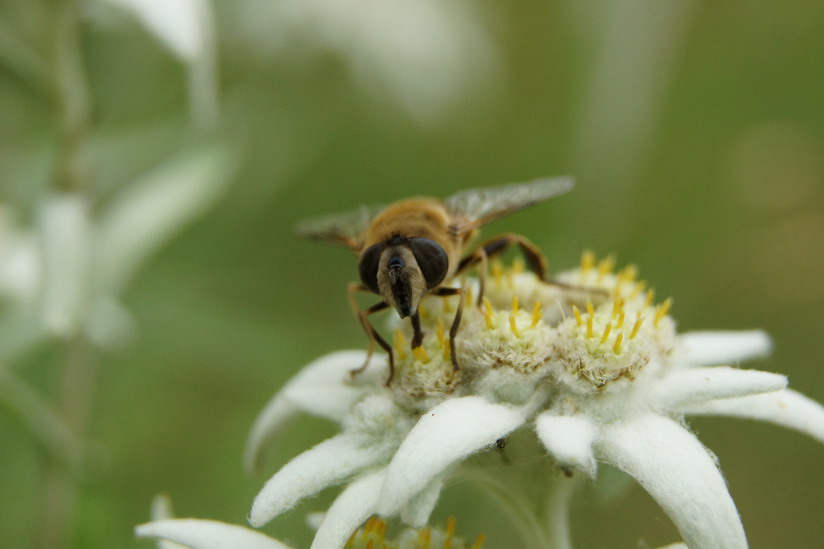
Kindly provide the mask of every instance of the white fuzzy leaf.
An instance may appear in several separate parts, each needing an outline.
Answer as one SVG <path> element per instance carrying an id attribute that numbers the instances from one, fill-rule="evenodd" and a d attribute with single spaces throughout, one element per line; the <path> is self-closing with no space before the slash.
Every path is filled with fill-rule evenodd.
<path id="1" fill-rule="evenodd" d="M 702 367 L 693 369 L 674 372 L 661 380 L 655 385 L 649 397 L 652 406 L 659 410 L 680 411 L 683 407 L 712 400 L 776 391 L 787 387 L 787 378 L 782 375 L 754 370 L 744 370 L 728 367 Z"/>
<path id="2" fill-rule="evenodd" d="M 328 510 L 312 542 L 311 549 L 338 549 L 344 547 L 354 531 L 376 512 L 376 504 L 385 475 L 385 469 L 380 469 L 360 476 L 347 486 L 338 496 Z"/>
<path id="3" fill-rule="evenodd" d="M 768 356 L 772 350 L 772 343 L 770 337 L 765 332 L 757 330 L 749 331 L 700 331 L 684 333 L 678 337 L 684 354 L 683 358 L 687 364 L 699 366 L 707 366 L 727 364 L 734 364 L 753 359 Z"/>
<path id="4" fill-rule="evenodd" d="M 422 490 L 416 495 L 409 499 L 405 505 L 400 509 L 400 515 L 403 523 L 414 528 L 422 528 L 426 526 L 439 498 L 444 485 L 445 480 L 444 476 L 440 476 L 431 482 Z"/>
<path id="5" fill-rule="evenodd" d="M 450 398 L 424 414 L 402 443 L 387 470 L 387 476 L 378 510 L 385 515 L 394 515 L 409 499 L 417 494 L 428 484 L 449 467 L 481 449 L 489 447 L 524 423 L 524 410 L 500 404 L 493 404 L 482 398 L 474 397 Z"/>
<path id="6" fill-rule="evenodd" d="M 689 431 L 670 419 L 654 415 L 645 415 L 629 421 L 623 421 L 604 426 L 595 446 L 597 457 L 631 475 L 664 509 L 678 529 L 690 549 L 747 549 L 747 542 L 736 507 L 713 457 Z"/>
<path id="7" fill-rule="evenodd" d="M 368 370 L 359 376 L 356 383 L 347 383 L 350 371 L 360 367 L 366 359 L 366 353 L 362 351 L 342 351 L 326 355 L 314 361 L 305 367 L 293 378 L 269 402 L 256 419 L 247 440 L 244 461 L 247 471 L 254 472 L 258 470 L 271 443 L 284 425 L 301 411 L 340 422 L 350 408 L 363 394 L 365 389 L 360 385 L 377 369 L 371 365 L 384 362 L 382 356 L 374 356 Z"/>
<path id="8" fill-rule="evenodd" d="M 255 499 L 249 517 L 249 522 L 256 527 L 262 526 L 277 516 L 291 508 L 305 498 L 313 495 L 328 487 L 339 484 L 361 471 L 387 459 L 386 450 L 361 436 L 347 435 L 337 435 L 298 455 L 277 472 L 265 485 Z"/>
<path id="9" fill-rule="evenodd" d="M 596 471 L 596 463 L 592 450 L 592 446 L 596 433 L 596 428 L 587 418 L 579 416 L 560 416 L 545 412 L 538 417 L 535 425 L 538 436 L 545 447 L 560 464 L 576 468 L 594 478 Z"/>
<path id="10" fill-rule="evenodd" d="M 208 14 L 209 4 L 204 0 L 107 0 L 112 4 L 117 5 L 132 13 L 170 52 L 183 61 L 193 63 L 205 51 L 205 43 L 212 31 L 204 26 L 211 20 Z"/>
<path id="11" fill-rule="evenodd" d="M 55 193 L 45 200 L 40 213 L 40 237 L 43 261 L 43 314 L 45 324 L 49 330 L 61 337 L 68 337 L 74 334 L 85 320 L 90 304 L 92 252 L 92 233 L 88 201 L 81 193 Z"/>
<path id="12" fill-rule="evenodd" d="M 160 538 L 182 544 L 194 549 L 289 549 L 289 547 L 281 542 L 266 536 L 261 533 L 236 525 L 216 521 L 197 519 L 167 519 L 143 524 L 136 527 L 135 531 L 137 536 L 143 538 Z"/>
<path id="13" fill-rule="evenodd" d="M 167 494 L 159 494 L 153 498 L 151 506 L 151 517 L 153 521 L 158 521 L 176 518 L 173 509 L 171 499 Z M 187 547 L 178 543 L 162 539 L 158 539 L 156 543 L 158 549 L 181 549 Z"/>
<path id="14" fill-rule="evenodd" d="M 711 415 L 728 416 L 753 419 L 769 422 L 802 432 L 824 443 L 824 406 L 813 400 L 791 389 L 785 389 L 778 392 L 712 401 L 685 407 L 682 411 L 688 415 Z"/>

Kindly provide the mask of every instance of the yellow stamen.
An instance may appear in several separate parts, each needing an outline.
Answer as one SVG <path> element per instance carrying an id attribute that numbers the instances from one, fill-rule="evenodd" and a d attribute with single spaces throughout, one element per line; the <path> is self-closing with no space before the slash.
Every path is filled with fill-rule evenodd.
<path id="1" fill-rule="evenodd" d="M 430 528 L 425 528 L 419 532 L 419 544 L 421 545 L 421 549 L 430 549 L 431 537 L 431 532 Z"/>
<path id="2" fill-rule="evenodd" d="M 501 286 L 503 273 L 502 270 L 502 265 L 498 259 L 492 261 L 491 265 L 491 269 L 493 277 L 497 286 L 499 287 Z"/>
<path id="3" fill-rule="evenodd" d="M 619 280 L 624 281 L 630 282 L 634 280 L 638 275 L 638 269 L 636 265 L 631 264 L 628 265 L 618 273 Z"/>
<path id="4" fill-rule="evenodd" d="M 442 297 L 443 305 L 443 311 L 446 312 L 450 312 L 452 311 L 452 307 L 450 299 L 451 299 L 451 296 L 444 296 Z"/>
<path id="5" fill-rule="evenodd" d="M 518 296 L 513 296 L 512 301 L 512 312 L 513 314 L 518 312 L 519 310 L 519 301 Z"/>
<path id="6" fill-rule="evenodd" d="M 397 329 L 394 334 L 393 345 L 396 354 L 398 358 L 402 360 L 406 358 L 406 348 L 408 343 L 401 330 Z"/>
<path id="7" fill-rule="evenodd" d="M 637 335 L 643 323 L 644 319 L 639 313 L 637 317 L 637 319 L 630 334 L 629 338 L 630 340 L 634 339 Z"/>
<path id="8" fill-rule="evenodd" d="M 616 337 L 615 342 L 613 346 L 613 351 L 616 355 L 621 353 L 621 345 L 623 338 L 623 333 L 621 332 L 620 331 Z"/>
<path id="9" fill-rule="evenodd" d="M 589 300 L 587 303 L 587 313 L 588 311 L 587 320 L 587 338 L 593 338 L 593 323 L 594 309 L 592 304 Z"/>
<path id="10" fill-rule="evenodd" d="M 466 289 L 465 291 L 466 297 L 465 305 L 470 306 L 472 305 L 474 300 L 473 291 L 472 287 L 468 287 L 464 286 Z"/>
<path id="11" fill-rule="evenodd" d="M 585 274 L 594 267 L 596 259 L 594 254 L 591 250 L 586 250 L 582 253 L 581 260 L 581 268 L 582 274 Z"/>
<path id="12" fill-rule="evenodd" d="M 476 539 L 472 545 L 472 549 L 483 549 L 483 546 L 485 542 L 485 534 L 481 533 Z"/>
<path id="13" fill-rule="evenodd" d="M 414 356 L 417 360 L 423 364 L 428 364 L 430 361 L 428 354 L 423 346 L 420 346 L 413 349 L 412 352 Z"/>
<path id="14" fill-rule="evenodd" d="M 371 532 L 377 517 L 374 516 L 369 518 L 363 528 L 361 539 L 364 540 L 369 536 Z"/>
<path id="15" fill-rule="evenodd" d="M 572 307 L 573 311 L 576 321 L 577 326 L 580 327 L 582 326 L 582 318 L 579 310 L 574 304 Z"/>
<path id="16" fill-rule="evenodd" d="M 536 301 L 532 311 L 530 328 L 534 329 L 541 320 L 543 315 L 542 312 L 542 306 L 540 301 Z M 580 326 L 580 321 L 578 325 Z"/>
<path id="17" fill-rule="evenodd" d="M 451 360 L 451 348 L 450 344 L 446 343 L 444 343 L 443 348 L 442 355 L 444 362 L 450 362 Z"/>
<path id="18" fill-rule="evenodd" d="M 606 341 L 610 334 L 612 328 L 612 324 L 608 323 L 605 327 L 602 337 L 599 343 L 599 344 L 603 344 Z"/>
<path id="19" fill-rule="evenodd" d="M 444 325 L 442 317 L 438 317 L 436 325 L 436 336 L 440 345 L 443 346 L 445 345 Z"/>
<path id="20" fill-rule="evenodd" d="M 662 304 L 657 307 L 653 323 L 654 326 L 657 327 L 661 319 L 666 316 L 670 309 L 672 305 L 672 298 L 667 298 Z"/>
<path id="21" fill-rule="evenodd" d="M 622 314 L 624 309 L 625 301 L 623 298 L 616 296 L 616 299 L 614 300 L 613 307 L 612 317 L 615 318 Z"/>
<path id="22" fill-rule="evenodd" d="M 525 269 L 525 264 L 523 258 L 516 256 L 512 262 L 511 269 L 513 273 L 518 274 L 523 273 Z"/>
<path id="23" fill-rule="evenodd" d="M 645 301 L 644 306 L 647 307 L 651 305 L 653 303 L 655 295 L 655 290 L 651 287 L 646 293 Z"/>
<path id="24" fill-rule="evenodd" d="M 614 256 L 610 255 L 598 263 L 598 282 L 602 281 L 604 276 L 612 271 L 615 265 L 615 260 Z"/>
<path id="25" fill-rule="evenodd" d="M 487 297 L 483 297 L 484 317 L 487 329 L 490 330 L 494 328 L 494 321 L 493 323 L 494 316 L 494 312 L 491 304 Z"/>
<path id="26" fill-rule="evenodd" d="M 418 305 L 418 311 L 420 315 L 420 317 L 424 319 L 428 318 L 429 314 L 429 311 L 422 303 Z"/>
<path id="27" fill-rule="evenodd" d="M 445 533 L 447 538 L 452 538 L 456 530 L 456 518 L 453 516 L 448 516 L 447 521 Z"/>
<path id="28" fill-rule="evenodd" d="M 511 269 L 506 271 L 505 278 L 506 278 L 507 288 L 511 290 L 514 289 L 514 280 L 512 271 Z"/>
<path id="29" fill-rule="evenodd" d="M 366 544 L 365 547 L 365 549 L 374 549 L 374 539 L 369 539 Z"/>
<path id="30" fill-rule="evenodd" d="M 635 299 L 644 289 L 646 285 L 646 281 L 638 281 L 635 285 L 630 295 L 630 299 Z"/>
<path id="31" fill-rule="evenodd" d="M 375 530 L 377 535 L 377 541 L 382 544 L 385 538 L 387 530 L 387 522 L 382 519 L 378 519 Z"/>
<path id="32" fill-rule="evenodd" d="M 520 332 L 517 327 L 515 316 L 515 315 L 511 313 L 509 317 L 509 321 L 511 330 L 516 337 L 520 339 L 522 336 Z"/>
<path id="33" fill-rule="evenodd" d="M 618 316 L 616 327 L 617 329 L 621 329 L 623 326 L 625 319 L 625 314 L 623 310 L 622 310 Z"/>

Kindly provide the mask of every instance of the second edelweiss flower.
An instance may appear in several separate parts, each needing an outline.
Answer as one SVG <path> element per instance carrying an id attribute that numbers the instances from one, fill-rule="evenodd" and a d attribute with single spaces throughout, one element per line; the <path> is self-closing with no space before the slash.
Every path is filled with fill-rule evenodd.
<path id="1" fill-rule="evenodd" d="M 465 296 L 464 319 L 454 345 L 460 369 L 455 371 L 444 326 L 450 321 L 460 296 L 425 298 L 420 322 L 428 335 L 417 352 L 403 352 L 412 330 L 406 323 L 397 323 L 395 356 L 397 375 L 389 388 L 384 386 L 386 359 L 374 356 L 368 369 L 353 378 L 349 372 L 361 366 L 367 353 L 354 351 L 333 353 L 309 365 L 273 398 L 256 422 L 248 441 L 247 466 L 257 468 L 263 451 L 285 421 L 301 411 L 328 418 L 341 424 L 341 433 L 295 457 L 266 483 L 253 504 L 249 522 L 259 527 L 311 495 L 336 484 L 347 484 L 325 515 L 312 548 L 342 548 L 351 535 L 370 515 L 398 516 L 410 526 L 421 526 L 427 521 L 447 477 L 468 456 L 497 445 L 529 423 L 541 445 L 569 475 L 577 471 L 594 478 L 599 461 L 615 466 L 638 480 L 668 514 L 691 549 L 744 548 L 748 545 L 741 522 L 715 458 L 683 423 L 686 415 L 711 414 L 757 418 L 794 428 L 824 442 L 824 407 L 787 388 L 785 376 L 724 366 L 768 354 L 771 342 L 763 332 L 718 332 L 677 334 L 668 301 L 656 305 L 631 267 L 613 275 L 610 260 L 598 264 L 586 253 L 580 268 L 558 275 L 559 285 L 546 285 L 518 265 L 506 269 L 493 264 L 482 306 L 475 307 L 476 286 Z M 559 537 L 548 523 L 544 532 L 532 532 L 532 544 Z M 506 450 L 515 456 L 528 445 L 520 436 Z M 505 464 L 497 463 L 488 465 L 490 475 Z"/>

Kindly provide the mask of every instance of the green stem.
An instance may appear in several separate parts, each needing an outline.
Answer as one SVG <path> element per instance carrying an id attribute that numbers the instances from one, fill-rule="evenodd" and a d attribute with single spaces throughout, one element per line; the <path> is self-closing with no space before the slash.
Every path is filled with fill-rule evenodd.
<path id="1" fill-rule="evenodd" d="M 519 532 L 526 547 L 552 549 L 554 548 L 544 526 L 536 513 L 533 505 L 523 497 L 522 493 L 503 482 L 481 471 L 473 471 L 467 468 L 460 472 L 460 475 L 473 482 L 491 496 L 508 516 Z"/>
<path id="2" fill-rule="evenodd" d="M 569 509 L 573 493 L 578 483 L 577 478 L 560 478 L 556 479 L 554 488 L 548 497 L 546 526 L 548 536 L 552 541 L 552 548 L 557 549 L 572 549 L 571 533 L 569 522 Z"/>
<path id="3" fill-rule="evenodd" d="M 81 47 L 82 34 L 79 5 L 69 0 L 61 0 L 55 8 L 53 54 L 53 69 L 55 74 L 56 104 L 58 111 L 60 142 L 55 177 L 55 184 L 59 189 L 80 191 L 88 189 L 90 181 L 87 141 L 91 122 L 91 105 Z"/>
<path id="4" fill-rule="evenodd" d="M 88 138 L 91 125 L 91 104 L 82 52 L 82 25 L 79 2 L 72 0 L 55 0 L 51 10 L 54 15 L 52 37 L 53 68 L 59 125 L 59 146 L 54 175 L 54 188 L 69 192 L 88 192 L 91 186 L 90 160 L 88 154 Z M 71 433 L 80 440 L 84 439 L 90 424 L 96 381 L 96 368 L 89 343 L 79 334 L 65 343 L 66 357 L 61 379 L 58 411 Z M 39 530 L 39 547 L 43 549 L 61 549 L 70 546 L 72 524 L 79 494 L 77 483 L 59 463 L 52 463 L 44 480 L 44 508 Z"/>

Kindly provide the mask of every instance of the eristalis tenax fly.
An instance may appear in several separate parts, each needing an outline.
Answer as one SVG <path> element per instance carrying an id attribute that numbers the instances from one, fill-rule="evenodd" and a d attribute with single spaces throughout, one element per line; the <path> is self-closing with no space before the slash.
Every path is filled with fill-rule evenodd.
<path id="1" fill-rule="evenodd" d="M 384 207 L 364 207 L 352 212 L 310 220 L 298 226 L 297 232 L 306 237 L 345 246 L 357 254 L 360 283 L 350 283 L 348 294 L 353 310 L 370 339 L 370 357 L 376 341 L 388 354 L 389 374 L 386 384 L 390 383 L 394 374 L 394 362 L 392 348 L 374 328 L 367 317 L 374 313 L 393 306 L 401 318 L 410 317 L 414 334 L 411 343 L 412 349 L 421 346 L 423 339 L 418 309 L 421 300 L 428 294 L 447 296 L 465 293 L 463 288 L 448 286 L 459 274 L 480 263 L 480 279 L 479 304 L 483 294 L 483 283 L 487 258 L 500 254 L 514 243 L 520 248 L 530 269 L 542 280 L 546 280 L 546 261 L 538 248 L 523 236 L 507 233 L 486 241 L 467 254 L 464 249 L 484 225 L 568 191 L 575 185 L 571 177 L 543 178 L 531 182 L 462 191 L 445 199 L 418 197 L 402 200 Z M 454 342 L 460 323 L 464 299 L 460 300 L 450 331 L 450 348 L 454 369 L 458 369 Z M 382 301 L 366 309 L 359 308 L 353 296 L 359 291 L 368 291 L 383 297 Z"/>

